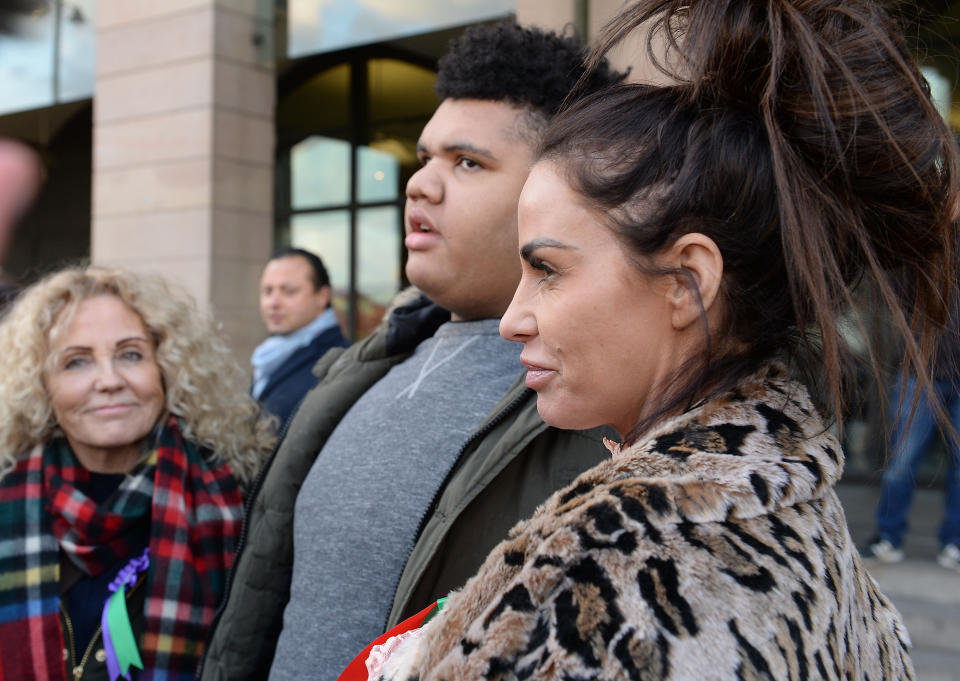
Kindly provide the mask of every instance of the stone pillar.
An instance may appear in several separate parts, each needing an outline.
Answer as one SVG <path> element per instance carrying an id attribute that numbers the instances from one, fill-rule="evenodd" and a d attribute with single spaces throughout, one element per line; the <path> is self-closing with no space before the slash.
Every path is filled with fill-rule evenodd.
<path id="1" fill-rule="evenodd" d="M 516 0 L 516 16 L 520 23 L 534 25 L 550 30 L 561 31 L 568 25 L 574 25 L 590 44 L 595 40 L 607 23 L 629 4 L 631 0 Z M 615 67 L 622 70 L 631 69 L 629 81 L 660 84 L 667 82 L 662 74 L 651 65 L 645 55 L 645 33 L 640 29 L 607 57 Z"/>
<path id="2" fill-rule="evenodd" d="M 545 29 L 561 32 L 569 25 L 575 26 L 588 43 L 594 41 L 605 25 L 624 7 L 629 4 L 629 0 L 517 0 L 516 7 L 517 21 L 522 24 L 535 25 Z M 640 39 L 631 39 L 628 44 L 613 51 L 609 57 L 614 66 L 620 69 L 633 68 L 631 80 L 651 80 L 637 51 L 641 43 Z"/>
<path id="3" fill-rule="evenodd" d="M 186 287 L 224 326 L 239 359 L 245 364 L 254 345 L 264 336 L 256 305 L 259 273 L 272 247 L 273 218 L 275 77 L 272 63 L 273 3 L 257 0 L 100 0 L 98 11 L 98 50 L 94 110 L 93 195 L 91 250 L 93 262 L 159 272 Z"/>
<path id="4" fill-rule="evenodd" d="M 652 84 L 666 84 L 670 81 L 651 64 L 646 52 L 647 33 L 640 27 L 619 46 L 610 52 L 608 58 L 615 68 L 622 70 L 631 69 L 627 80 Z M 591 41 L 596 40 L 603 28 L 624 8 L 630 4 L 629 0 L 589 0 L 588 21 Z"/>
<path id="5" fill-rule="evenodd" d="M 589 0 L 589 7 L 588 11 L 589 21 L 589 31 L 591 40 L 595 38 L 607 23 L 623 8 L 629 3 L 629 0 Z"/>
<path id="6" fill-rule="evenodd" d="M 577 0 L 516 0 L 516 14 L 518 23 L 525 25 L 534 25 L 543 29 L 561 32 L 570 24 L 580 29 L 577 25 Z"/>

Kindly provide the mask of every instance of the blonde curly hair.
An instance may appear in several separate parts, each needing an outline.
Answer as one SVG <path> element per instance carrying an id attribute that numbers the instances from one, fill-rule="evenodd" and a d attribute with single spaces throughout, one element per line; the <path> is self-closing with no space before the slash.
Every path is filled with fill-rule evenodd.
<path id="1" fill-rule="evenodd" d="M 200 312 L 192 296 L 155 275 L 92 266 L 67 268 L 50 275 L 23 291 L 0 323 L 0 465 L 0 479 L 13 467 L 17 456 L 52 436 L 58 430 L 44 378 L 49 366 L 49 339 L 67 327 L 81 301 L 103 295 L 114 295 L 140 316 L 156 344 L 156 357 L 164 383 L 166 413 L 179 417 L 186 437 L 211 450 L 220 459 L 228 463 L 240 484 L 248 486 L 275 443 L 274 423 L 249 396 L 245 379 L 212 318 Z"/>

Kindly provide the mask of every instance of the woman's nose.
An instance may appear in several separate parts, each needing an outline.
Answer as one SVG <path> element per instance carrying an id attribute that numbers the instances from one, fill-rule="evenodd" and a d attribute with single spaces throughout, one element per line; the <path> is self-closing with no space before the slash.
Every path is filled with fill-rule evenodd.
<path id="1" fill-rule="evenodd" d="M 95 387 L 100 390 L 107 391 L 114 391 L 124 386 L 124 381 L 111 360 L 97 363 L 97 375 L 95 381 Z"/>
<path id="2" fill-rule="evenodd" d="M 518 342 L 527 342 L 537 335 L 538 331 L 536 319 L 533 309 L 527 299 L 524 289 L 524 283 L 522 279 L 510 304 L 501 319 L 499 330 L 502 337 L 507 340 Z"/>

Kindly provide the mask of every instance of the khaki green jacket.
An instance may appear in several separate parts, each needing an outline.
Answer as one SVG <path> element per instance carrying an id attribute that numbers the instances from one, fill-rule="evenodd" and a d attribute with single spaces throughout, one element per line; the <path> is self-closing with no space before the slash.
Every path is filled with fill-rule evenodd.
<path id="1" fill-rule="evenodd" d="M 348 349 L 332 349 L 315 366 L 320 383 L 307 394 L 289 425 L 283 441 L 253 490 L 247 508 L 248 514 L 224 601 L 215 618 L 197 677 L 203 681 L 267 679 L 289 594 L 293 562 L 293 521 L 296 496 L 322 446 L 346 411 L 393 366 L 406 359 L 420 342 L 430 337 L 449 315 L 422 297 L 410 305 L 396 309 L 374 334 Z M 608 456 L 600 440 L 610 431 L 563 432 L 549 427 L 537 416 L 536 397 L 519 378 L 464 447 L 457 462 L 421 524 L 421 531 L 398 583 L 387 628 L 464 583 L 516 522 L 526 517 L 554 491 Z M 337 613 L 317 613 L 317 617 L 337 617 Z M 345 602 L 363 595 L 346 595 Z"/>

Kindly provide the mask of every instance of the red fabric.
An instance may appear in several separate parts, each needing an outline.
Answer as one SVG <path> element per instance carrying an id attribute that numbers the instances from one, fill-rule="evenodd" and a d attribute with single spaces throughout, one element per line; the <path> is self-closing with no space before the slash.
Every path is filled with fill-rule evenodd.
<path id="1" fill-rule="evenodd" d="M 366 660 L 374 646 L 380 645 L 390 638 L 399 634 L 419 628 L 427 617 L 436 607 L 435 602 L 423 610 L 400 623 L 376 639 L 365 647 L 361 653 L 357 655 L 339 676 L 337 681 L 367 681 L 368 675 L 366 665 Z"/>

